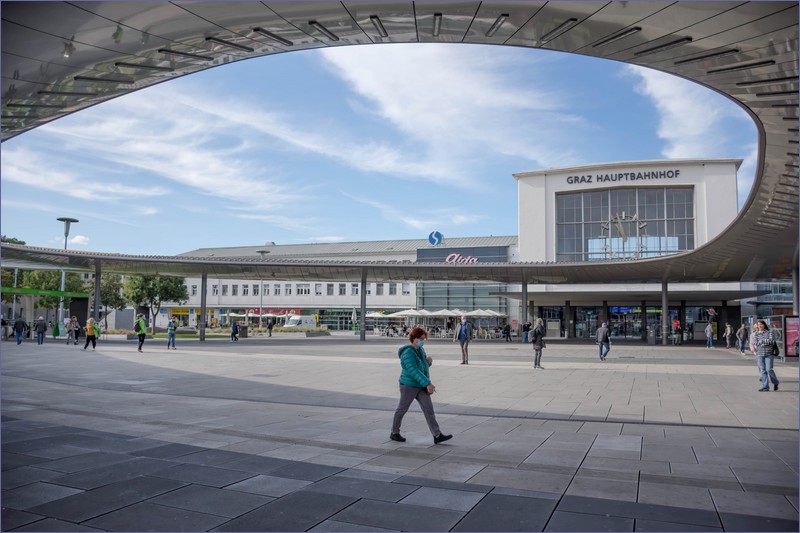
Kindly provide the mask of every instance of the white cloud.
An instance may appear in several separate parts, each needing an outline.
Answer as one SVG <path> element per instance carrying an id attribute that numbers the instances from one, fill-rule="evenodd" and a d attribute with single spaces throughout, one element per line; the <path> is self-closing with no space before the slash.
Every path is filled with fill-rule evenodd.
<path id="1" fill-rule="evenodd" d="M 341 236 L 319 236 L 317 237 L 311 237 L 303 239 L 296 239 L 297 242 L 312 243 L 326 243 L 341 242 L 345 241 L 345 238 Z"/>
<path id="2" fill-rule="evenodd" d="M 81 246 L 87 246 L 89 243 L 89 237 L 81 235 L 75 235 L 74 237 L 67 239 L 70 244 Z"/>
<path id="3" fill-rule="evenodd" d="M 23 202 L 15 200 L 9 200 L 4 197 L 0 203 L 3 209 L 17 209 L 29 211 L 37 211 L 52 214 L 54 222 L 58 216 L 64 216 L 64 205 L 50 205 L 39 202 Z M 70 206 L 69 210 L 69 214 L 73 216 L 78 217 L 82 220 L 89 220 L 94 219 L 119 224 L 131 226 L 136 225 L 126 219 L 110 216 L 100 213 L 96 209 L 89 211 L 78 207 Z M 54 224 L 61 225 L 59 221 Z M 63 244 L 63 236 L 61 241 Z"/>

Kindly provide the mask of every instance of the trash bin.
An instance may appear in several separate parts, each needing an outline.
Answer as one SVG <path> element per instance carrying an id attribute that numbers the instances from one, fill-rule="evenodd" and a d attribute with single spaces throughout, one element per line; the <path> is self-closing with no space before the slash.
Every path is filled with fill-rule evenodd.
<path id="1" fill-rule="evenodd" d="M 247 338 L 248 336 L 248 326 L 246 325 L 241 325 L 243 326 L 239 326 L 239 337 L 242 338 Z"/>
<path id="2" fill-rule="evenodd" d="M 648 330 L 647 339 L 648 345 L 655 345 L 656 343 L 656 332 L 655 328 L 651 327 Z"/>

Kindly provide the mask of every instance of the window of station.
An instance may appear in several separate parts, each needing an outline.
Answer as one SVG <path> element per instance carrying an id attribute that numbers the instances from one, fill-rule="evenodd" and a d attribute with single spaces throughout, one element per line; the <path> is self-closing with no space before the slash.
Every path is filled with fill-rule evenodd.
<path id="1" fill-rule="evenodd" d="M 354 283 L 355 284 L 351 284 L 351 295 L 353 296 L 357 296 L 359 293 L 359 285 Z"/>
<path id="2" fill-rule="evenodd" d="M 242 289 L 242 296 L 249 296 L 249 285 L 247 284 L 243 284 Z"/>
<path id="3" fill-rule="evenodd" d="M 384 293 L 384 284 L 382 283 L 377 283 L 376 286 L 376 293 L 374 293 L 378 296 L 382 296 Z"/>
<path id="4" fill-rule="evenodd" d="M 254 297 L 259 295 L 259 284 L 253 284 L 252 287 Z"/>
<path id="5" fill-rule="evenodd" d="M 218 285 L 212 285 L 212 295 L 216 296 L 220 294 L 219 293 Z"/>
<path id="6" fill-rule="evenodd" d="M 402 283 L 401 288 L 402 295 L 407 296 L 411 294 L 410 285 L 409 283 Z"/>
<path id="7" fill-rule="evenodd" d="M 557 241 L 556 260 L 577 262 L 598 260 L 642 258 L 666 255 L 693 249 L 695 245 L 694 236 L 694 218 L 693 187 L 616 189 L 578 193 L 556 194 L 556 233 Z"/>
<path id="8" fill-rule="evenodd" d="M 228 285 L 222 285 L 222 296 L 227 296 L 228 294 Z"/>
<path id="9" fill-rule="evenodd" d="M 344 283 L 340 283 L 339 285 L 339 289 L 338 291 L 340 296 L 342 296 L 346 295 L 346 284 Z"/>
<path id="10" fill-rule="evenodd" d="M 269 296 L 270 292 L 270 285 L 265 283 L 264 285 L 263 283 L 263 295 L 265 296 Z"/>
<path id="11" fill-rule="evenodd" d="M 280 296 L 281 292 L 281 288 L 280 284 L 276 283 L 273 288 L 274 290 L 274 295 L 276 296 Z"/>
<path id="12" fill-rule="evenodd" d="M 288 283 L 284 285 L 285 293 L 287 296 L 292 294 L 292 285 Z"/>
<path id="13" fill-rule="evenodd" d="M 315 286 L 315 295 L 318 296 L 322 296 L 323 293 L 322 288 L 322 284 L 320 283 L 316 283 Z"/>
<path id="14" fill-rule="evenodd" d="M 306 283 L 298 283 L 296 287 L 297 289 L 297 295 L 310 295 L 310 284 Z"/>
<path id="15" fill-rule="evenodd" d="M 389 295 L 397 295 L 397 284 L 395 283 L 389 283 Z"/>
<path id="16" fill-rule="evenodd" d="M 326 289 L 327 293 L 326 291 L 327 296 L 334 296 L 334 284 L 332 283 L 328 283 Z"/>
<path id="17" fill-rule="evenodd" d="M 191 296 L 196 296 L 197 294 L 197 285 L 192 285 L 191 288 Z"/>
<path id="18" fill-rule="evenodd" d="M 232 296 L 238 296 L 238 284 L 234 284 L 233 286 L 232 284 Z"/>

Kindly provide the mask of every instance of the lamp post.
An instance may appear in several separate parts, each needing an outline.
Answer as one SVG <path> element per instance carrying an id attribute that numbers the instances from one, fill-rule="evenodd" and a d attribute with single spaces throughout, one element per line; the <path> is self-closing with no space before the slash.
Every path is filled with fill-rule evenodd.
<path id="1" fill-rule="evenodd" d="M 263 312 L 263 280 L 259 279 L 259 293 L 260 297 L 259 318 L 259 328 L 260 330 L 263 326 L 262 316 Z M 271 252 L 268 250 L 256 250 L 260 254 L 262 261 L 267 253 Z"/>
<path id="2" fill-rule="evenodd" d="M 70 224 L 80 222 L 76 219 L 67 217 L 61 217 L 56 220 L 64 222 L 64 249 L 67 250 L 68 237 L 70 230 Z M 59 324 L 63 324 L 63 310 L 64 298 L 61 294 L 59 301 L 59 307 L 58 318 Z M 65 290 L 65 270 L 61 270 L 61 283 L 60 290 L 63 294 Z"/>

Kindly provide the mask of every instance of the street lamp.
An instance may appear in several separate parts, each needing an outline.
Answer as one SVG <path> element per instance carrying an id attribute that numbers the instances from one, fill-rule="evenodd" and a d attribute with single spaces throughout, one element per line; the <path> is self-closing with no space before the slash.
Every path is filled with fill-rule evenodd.
<path id="1" fill-rule="evenodd" d="M 61 217 L 56 220 L 64 222 L 64 235 L 65 239 L 64 244 L 64 249 L 67 250 L 67 241 L 70 230 L 70 226 L 73 222 L 78 224 L 79 220 L 67 217 Z M 64 295 L 60 295 L 58 318 L 59 324 L 63 324 L 63 313 Z M 65 270 L 61 270 L 61 286 L 60 290 L 62 294 L 65 290 Z"/>
<path id="2" fill-rule="evenodd" d="M 260 330 L 263 326 L 262 316 L 263 312 L 263 292 L 264 288 L 263 285 L 263 281 L 259 278 L 259 293 L 260 297 L 259 320 L 259 328 Z M 271 252 L 268 250 L 256 250 L 260 254 L 262 261 L 267 253 Z"/>

